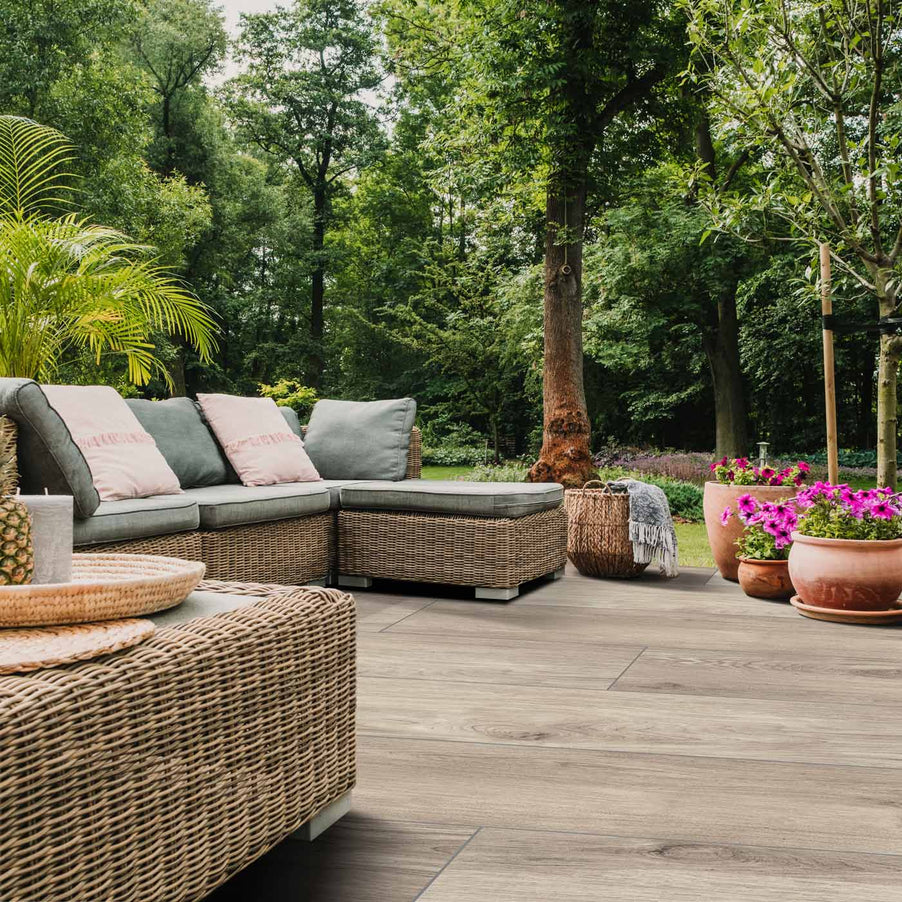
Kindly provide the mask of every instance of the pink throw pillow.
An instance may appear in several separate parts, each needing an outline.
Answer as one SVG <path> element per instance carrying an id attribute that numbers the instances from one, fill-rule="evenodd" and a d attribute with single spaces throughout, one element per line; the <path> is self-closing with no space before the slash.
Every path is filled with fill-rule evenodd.
<path id="1" fill-rule="evenodd" d="M 321 478 L 304 449 L 302 440 L 290 429 L 274 401 L 269 398 L 249 398 L 220 394 L 198 394 L 197 398 L 206 419 L 224 452 L 244 485 L 251 486 L 270 485 L 282 483 L 319 481 Z"/>
<path id="2" fill-rule="evenodd" d="M 50 404 L 59 414 L 85 458 L 101 501 L 111 501 L 160 495 L 177 494 L 182 492 L 177 476 L 169 466 L 152 437 L 142 426 L 124 400 L 111 386 L 79 386 L 43 385 L 42 389 Z"/>

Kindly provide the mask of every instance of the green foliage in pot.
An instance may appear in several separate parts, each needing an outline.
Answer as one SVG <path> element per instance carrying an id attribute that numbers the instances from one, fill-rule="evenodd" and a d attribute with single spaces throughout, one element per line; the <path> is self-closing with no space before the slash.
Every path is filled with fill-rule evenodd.
<path id="1" fill-rule="evenodd" d="M 800 513 L 798 532 L 807 536 L 818 538 L 888 541 L 902 538 L 902 499 L 890 489 L 868 489 L 855 492 L 847 485 L 835 485 L 819 482 L 799 493 L 795 501 Z"/>

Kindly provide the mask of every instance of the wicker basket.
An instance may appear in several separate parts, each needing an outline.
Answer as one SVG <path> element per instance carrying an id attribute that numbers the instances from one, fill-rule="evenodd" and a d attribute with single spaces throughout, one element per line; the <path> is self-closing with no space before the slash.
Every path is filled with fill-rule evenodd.
<path id="1" fill-rule="evenodd" d="M 568 557 L 581 574 L 596 577 L 633 578 L 642 573 L 648 565 L 635 563 L 629 535 L 629 494 L 614 493 L 607 484 L 594 480 L 586 483 L 582 489 L 573 489 L 565 491 L 565 504 L 568 516 Z"/>

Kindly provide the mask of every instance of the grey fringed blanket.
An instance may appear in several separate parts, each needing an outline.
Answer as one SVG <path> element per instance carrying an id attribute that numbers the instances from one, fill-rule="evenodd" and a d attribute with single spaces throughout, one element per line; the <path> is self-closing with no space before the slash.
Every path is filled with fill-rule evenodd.
<path id="1" fill-rule="evenodd" d="M 629 493 L 629 538 L 632 543 L 635 563 L 658 564 L 662 574 L 671 578 L 679 575 L 677 538 L 666 495 L 661 488 L 632 479 L 617 480 L 626 485 Z"/>

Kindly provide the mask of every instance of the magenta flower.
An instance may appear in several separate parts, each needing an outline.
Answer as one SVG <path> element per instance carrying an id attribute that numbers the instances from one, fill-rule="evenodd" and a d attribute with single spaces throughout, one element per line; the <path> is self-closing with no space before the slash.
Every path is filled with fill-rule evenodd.
<path id="1" fill-rule="evenodd" d="M 749 463 L 748 458 L 742 457 L 735 460 L 735 465 L 740 469 L 744 470 L 749 467 Z"/>
<path id="2" fill-rule="evenodd" d="M 723 511 L 721 517 L 721 525 L 725 527 L 728 523 L 732 515 L 732 511 L 730 507 L 726 507 Z"/>
<path id="3" fill-rule="evenodd" d="M 750 494 L 748 493 L 737 498 L 737 506 L 739 513 L 748 515 L 756 512 L 758 505 L 756 499 Z"/>
<path id="4" fill-rule="evenodd" d="M 870 515 L 878 519 L 887 520 L 891 520 L 895 513 L 894 509 L 885 500 L 879 500 L 871 504 L 869 511 Z"/>

